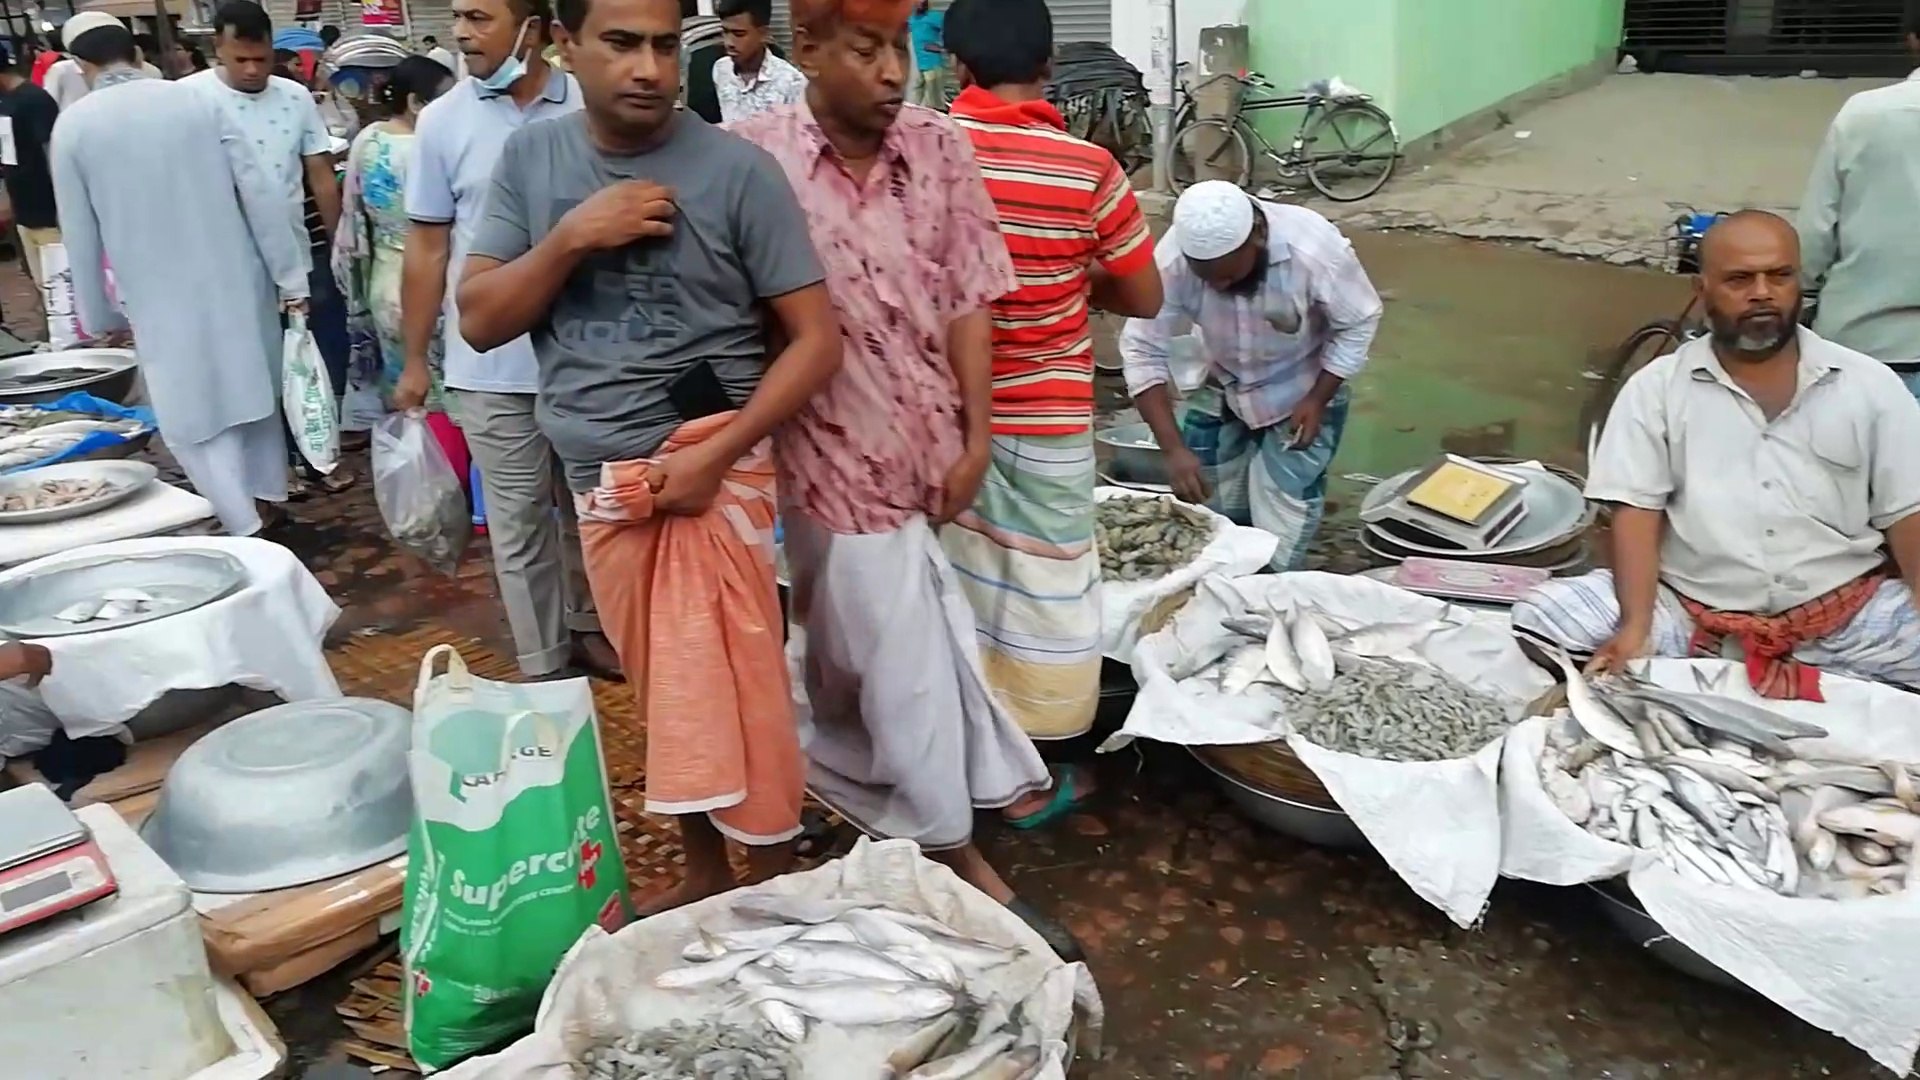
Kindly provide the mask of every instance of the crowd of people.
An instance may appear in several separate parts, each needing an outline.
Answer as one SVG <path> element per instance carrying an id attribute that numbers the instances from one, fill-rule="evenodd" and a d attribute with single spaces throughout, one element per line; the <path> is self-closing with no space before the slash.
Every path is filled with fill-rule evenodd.
<path id="1" fill-rule="evenodd" d="M 1176 494 L 1278 535 L 1277 570 L 1300 566 L 1323 513 L 1327 476 L 1384 308 L 1349 241 L 1321 215 L 1209 181 L 1183 193 L 1158 244 L 1114 158 L 1071 135 L 1044 93 L 1054 44 L 1046 0 L 794 0 L 791 56 L 772 44 L 769 0 L 719 0 L 721 54 L 685 62 L 678 0 L 453 0 L 455 57 L 430 40 L 375 79 L 342 160 L 307 88 L 290 78 L 264 10 L 239 0 L 216 13 L 216 67 L 175 81 L 151 77 L 133 33 L 106 14 L 70 19 L 64 42 L 89 91 L 69 105 L 19 106 L 25 72 L 0 76 L 15 125 L 8 175 L 24 233 L 58 228 L 87 332 L 132 335 L 165 443 L 234 535 L 269 529 L 290 480 L 275 377 L 283 320 L 338 310 L 337 383 L 382 411 L 424 409 L 451 458 L 477 466 L 505 618 L 527 678 L 586 672 L 630 680 L 648 730 L 648 808 L 680 821 L 687 876 L 653 911 L 731 888 L 728 842 L 745 845 L 755 879 L 783 871 L 801 832 L 805 789 L 870 833 L 912 839 L 1073 954 L 1066 930 L 1021 900 L 973 842 L 976 810 L 1023 829 L 1055 822 L 1093 791 L 1086 771 L 1044 763 L 1035 741 L 1080 736 L 1092 725 L 1101 661 L 1094 499 L 1092 310 L 1128 318 L 1119 342 L 1128 391 L 1163 447 Z M 1632 379 L 1599 448 L 1591 496 L 1616 504 L 1614 575 L 1556 582 L 1515 609 L 1517 626 L 1613 661 L 1733 634 L 1767 662 L 1816 642 L 1821 663 L 1920 684 L 1920 642 L 1910 589 L 1920 568 L 1920 407 L 1879 363 L 1798 329 L 1798 243 L 1780 219 L 1748 212 L 1717 225 L 1702 251 L 1701 289 L 1714 332 Z M 1204 385 L 1174 389 L 1173 337 L 1193 325 L 1204 345 Z M 704 121 L 691 92 L 704 73 L 721 126 Z M 792 583 L 786 613 L 775 588 L 776 532 Z M 949 111 L 938 76 L 950 68 L 961 88 Z"/>

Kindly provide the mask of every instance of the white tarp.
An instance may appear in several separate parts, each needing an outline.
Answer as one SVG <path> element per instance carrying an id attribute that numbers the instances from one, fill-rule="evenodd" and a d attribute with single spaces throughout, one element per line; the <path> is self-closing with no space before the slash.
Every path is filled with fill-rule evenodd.
<path id="1" fill-rule="evenodd" d="M 1128 582 L 1102 580 L 1099 586 L 1102 620 L 1102 654 L 1124 663 L 1131 663 L 1133 651 L 1140 635 L 1141 621 L 1158 602 L 1193 585 L 1210 574 L 1221 573 L 1230 576 L 1252 574 L 1266 566 L 1278 545 L 1278 538 L 1262 530 L 1236 525 L 1229 519 L 1205 507 L 1182 503 L 1189 508 L 1204 514 L 1217 523 L 1218 531 L 1193 562 L 1162 577 L 1148 581 Z M 1095 489 L 1096 502 L 1119 498 L 1166 498 L 1171 497 L 1123 487 L 1101 486 Z"/>
<path id="2" fill-rule="evenodd" d="M 1849 1041 L 1896 1074 L 1908 1074 L 1920 1045 L 1920 980 L 1913 977 L 1920 953 L 1920 892 L 1845 901 L 1794 898 L 1691 881 L 1674 874 L 1647 852 L 1594 837 L 1559 811 L 1540 785 L 1538 762 L 1550 724 L 1569 722 L 1562 716 L 1529 720 L 1508 737 L 1502 769 L 1503 874 L 1557 885 L 1628 875 L 1630 887 L 1652 919 L 1681 944 L 1807 1022 Z M 1767 708 L 1828 728 L 1828 738 L 1792 742 L 1798 756 L 1810 759 L 1920 762 L 1920 696 L 1827 674 L 1821 679 L 1826 702 L 1767 701 Z M 1718 672 L 1726 661 L 1653 660 L 1647 664 L 1646 676 L 1659 685 L 1693 691 L 1692 667 Z M 1731 692 L 1757 702 L 1738 671 Z"/>
<path id="3" fill-rule="evenodd" d="M 1038 1025 L 1053 1050 L 1039 1076 L 1044 1080 L 1064 1080 L 1066 1040 L 1073 1038 L 1089 1053 L 1097 1051 L 1104 1011 L 1087 967 L 1060 961 L 1042 939 L 1018 917 L 962 881 L 947 868 L 924 858 L 909 840 L 862 841 L 845 857 L 810 871 L 791 874 L 637 922 L 612 935 L 591 927 L 561 962 L 538 1010 L 534 1032 L 498 1054 L 469 1060 L 438 1075 L 454 1080 L 577 1080 L 571 1064 L 578 1051 L 635 1030 L 665 1025 L 676 1019 L 697 1022 L 722 1012 L 740 994 L 730 985 L 699 991 L 661 990 L 652 981 L 663 970 L 684 965 L 679 952 L 696 937 L 696 927 L 723 932 L 741 925 L 730 912 L 739 900 L 764 895 L 873 898 L 895 908 L 937 918 L 959 932 L 998 944 L 1027 946 L 1026 956 L 983 974 L 970 989 L 1022 1006 L 1025 1017 Z M 886 1055 L 911 1031 L 911 1025 L 842 1030 L 821 1024 L 799 1050 L 800 1076 L 879 1077 Z M 742 1024 L 759 1023 L 751 1013 L 740 1014 Z"/>
<path id="4" fill-rule="evenodd" d="M 1289 731 L 1282 702 L 1263 694 L 1229 696 L 1203 681 L 1180 682 L 1215 661 L 1243 639 L 1221 627 L 1221 619 L 1242 610 L 1319 609 L 1348 625 L 1436 621 L 1450 615 L 1458 625 L 1438 631 L 1412 653 L 1395 659 L 1424 662 L 1477 689 L 1506 699 L 1515 717 L 1552 682 L 1520 652 L 1503 620 L 1477 617 L 1459 607 L 1366 578 L 1314 572 L 1239 577 L 1209 576 L 1170 625 L 1140 641 L 1132 664 L 1140 689 L 1124 727 L 1102 747 L 1113 750 L 1138 736 L 1181 745 L 1248 744 L 1284 738 L 1394 870 L 1421 896 L 1464 927 L 1477 921 L 1499 872 L 1501 835 L 1498 805 L 1499 739 L 1468 758 L 1437 762 L 1390 762 L 1319 748 Z"/>

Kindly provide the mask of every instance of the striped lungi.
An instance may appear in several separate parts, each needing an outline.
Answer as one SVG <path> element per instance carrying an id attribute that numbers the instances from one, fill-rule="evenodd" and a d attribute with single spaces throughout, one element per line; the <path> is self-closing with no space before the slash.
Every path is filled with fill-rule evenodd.
<path id="1" fill-rule="evenodd" d="M 1920 615 L 1908 586 L 1891 578 L 1883 582 L 1856 617 L 1839 631 L 1797 648 L 1793 655 L 1797 661 L 1837 674 L 1920 689 Z M 1534 589 L 1513 605 L 1512 618 L 1514 628 L 1552 642 L 1577 655 L 1589 654 L 1613 637 L 1620 619 L 1612 572 L 1600 570 L 1582 576 L 1556 579 Z M 1695 626 L 1676 593 L 1662 585 L 1658 593 L 1648 651 L 1655 656 L 1683 658 L 1690 655 Z"/>
<path id="2" fill-rule="evenodd" d="M 974 611 L 985 671 L 1000 703 L 1032 738 L 1055 739 L 1081 736 L 1091 727 L 1097 702 L 1100 668 L 1099 559 L 1093 543 L 1095 461 L 1091 432 L 1059 436 L 995 435 L 990 464 L 975 504 L 942 532 L 942 543 Z"/>
<path id="3" fill-rule="evenodd" d="M 1261 529 L 1280 538 L 1270 565 L 1276 572 L 1300 569 L 1316 536 L 1323 515 L 1329 468 L 1343 436 L 1350 406 L 1351 390 L 1343 385 L 1324 408 L 1317 437 L 1306 447 L 1292 447 L 1293 428 L 1284 422 L 1255 430 L 1233 413 L 1217 388 L 1207 387 L 1189 397 L 1189 407 L 1181 422 L 1183 440 L 1202 462 L 1202 476 L 1212 494 L 1207 506 L 1238 524 Z"/>

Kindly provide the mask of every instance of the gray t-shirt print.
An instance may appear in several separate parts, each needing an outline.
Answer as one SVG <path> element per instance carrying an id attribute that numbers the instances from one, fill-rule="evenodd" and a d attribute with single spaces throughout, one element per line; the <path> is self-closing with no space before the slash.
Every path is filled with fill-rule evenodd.
<path id="1" fill-rule="evenodd" d="M 681 420 L 666 396 L 670 381 L 697 361 L 707 360 L 736 406 L 751 396 L 767 366 L 763 301 L 822 281 L 825 276 L 806 230 L 805 218 L 782 170 L 766 152 L 689 114 L 677 114 L 666 143 L 630 158 L 604 154 L 591 144 L 583 112 L 530 124 L 510 135 L 496 169 L 471 254 L 510 262 L 544 239 L 565 213 L 605 186 L 629 179 L 647 179 L 675 189 L 677 210 L 672 237 L 594 253 L 580 262 L 566 280 L 546 318 L 531 334 L 540 374 L 536 418 L 564 464 L 568 483 L 575 492 L 597 484 L 600 463 L 652 456 Z"/>

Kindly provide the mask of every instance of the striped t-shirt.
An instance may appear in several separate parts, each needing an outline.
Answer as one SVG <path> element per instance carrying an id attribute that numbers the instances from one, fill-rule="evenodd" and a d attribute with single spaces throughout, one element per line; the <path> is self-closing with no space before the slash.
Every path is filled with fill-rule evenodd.
<path id="1" fill-rule="evenodd" d="M 1068 135 L 1060 112 L 1044 101 L 1010 103 L 976 86 L 967 88 L 952 105 L 951 116 L 971 138 L 1021 287 L 993 303 L 993 430 L 999 434 L 1054 435 L 1083 433 L 1092 424 L 1094 357 L 1089 318 L 1089 267 L 1096 262 L 1115 275 L 1126 276 L 1152 263 L 1151 235 L 1125 176 L 1107 150 Z"/>

